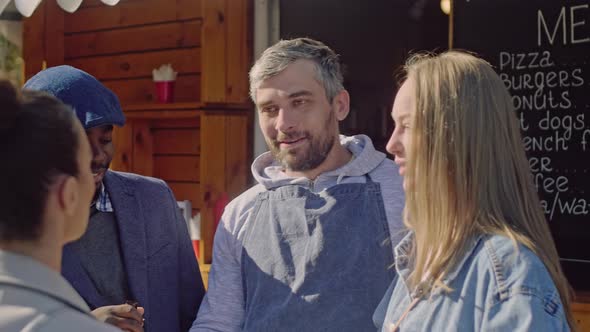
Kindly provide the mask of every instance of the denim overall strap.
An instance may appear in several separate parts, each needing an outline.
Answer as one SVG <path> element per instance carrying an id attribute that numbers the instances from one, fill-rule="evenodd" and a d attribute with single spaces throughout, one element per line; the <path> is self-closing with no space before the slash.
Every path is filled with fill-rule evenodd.
<path id="1" fill-rule="evenodd" d="M 340 184 L 316 194 L 303 187 L 292 185 L 277 188 L 259 195 L 252 214 L 246 225 L 242 255 L 242 266 L 245 313 L 244 331 L 371 331 L 375 329 L 372 320 L 372 314 L 394 277 L 393 256 L 387 221 L 379 184 L 367 177 L 367 183 Z"/>

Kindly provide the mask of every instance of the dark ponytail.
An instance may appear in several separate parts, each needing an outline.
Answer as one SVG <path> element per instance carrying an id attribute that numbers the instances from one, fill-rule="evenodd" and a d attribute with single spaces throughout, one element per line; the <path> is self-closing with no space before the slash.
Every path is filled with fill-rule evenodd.
<path id="1" fill-rule="evenodd" d="M 44 211 L 50 186 L 54 183 L 56 175 L 64 174 L 74 176 L 78 176 L 78 163 L 79 133 L 74 125 L 77 119 L 70 108 L 46 93 L 26 90 L 19 94 L 10 83 L 0 80 L 0 241 L 36 240 L 40 233 L 40 226 Z"/>

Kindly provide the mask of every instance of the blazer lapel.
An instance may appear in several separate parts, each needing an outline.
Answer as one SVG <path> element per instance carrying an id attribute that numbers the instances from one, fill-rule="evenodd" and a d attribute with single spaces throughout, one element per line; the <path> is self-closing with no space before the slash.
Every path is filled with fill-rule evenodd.
<path id="1" fill-rule="evenodd" d="M 111 200 L 118 225 L 122 255 L 127 275 L 128 283 L 130 289 L 135 301 L 139 302 L 140 306 L 148 307 L 147 285 L 148 275 L 146 241 L 146 230 L 141 208 L 132 188 L 132 183 L 120 175 L 112 171 L 108 171 L 105 177 L 105 186 Z"/>

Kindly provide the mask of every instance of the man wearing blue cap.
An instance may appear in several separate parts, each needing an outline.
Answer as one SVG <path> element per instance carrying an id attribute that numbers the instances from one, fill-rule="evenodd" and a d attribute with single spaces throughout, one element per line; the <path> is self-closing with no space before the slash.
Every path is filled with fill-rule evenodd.
<path id="1" fill-rule="evenodd" d="M 170 189 L 162 180 L 109 170 L 114 153 L 112 138 L 113 126 L 124 126 L 125 119 L 117 97 L 91 75 L 70 66 L 59 66 L 45 70 L 32 77 L 23 88 L 48 92 L 73 107 L 86 132 L 93 154 L 91 166 L 97 190 L 90 208 L 90 219 L 87 231 L 81 239 L 64 247 L 62 273 L 86 301 L 97 318 L 127 331 L 186 331 L 190 327 L 204 295 L 204 288 L 185 223 Z"/>

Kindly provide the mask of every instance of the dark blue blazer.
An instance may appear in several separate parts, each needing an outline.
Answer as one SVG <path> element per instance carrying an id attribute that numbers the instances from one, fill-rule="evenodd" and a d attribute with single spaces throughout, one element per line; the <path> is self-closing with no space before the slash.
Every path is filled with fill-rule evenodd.
<path id="1" fill-rule="evenodd" d="M 145 309 L 145 330 L 152 332 L 161 332 L 188 331 L 195 317 L 205 292 L 198 265 L 187 230 L 186 224 L 169 187 L 161 180 L 128 173 L 108 171 L 104 179 L 104 185 L 110 197 L 118 224 L 122 254 L 131 294 Z M 79 260 L 73 249 L 66 245 L 63 252 L 62 273 L 92 308 L 121 303 L 108 303 L 98 292 Z"/>

